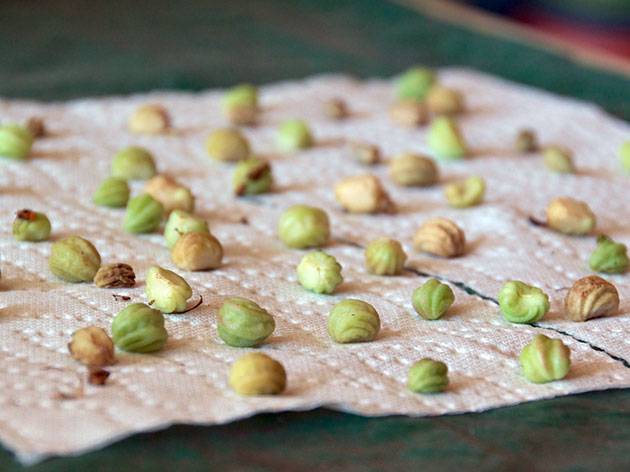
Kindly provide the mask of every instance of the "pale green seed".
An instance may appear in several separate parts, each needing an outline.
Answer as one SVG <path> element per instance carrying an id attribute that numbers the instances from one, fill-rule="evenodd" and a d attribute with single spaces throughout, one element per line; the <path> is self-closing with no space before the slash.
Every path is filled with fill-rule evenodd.
<path id="1" fill-rule="evenodd" d="M 341 273 L 342 267 L 334 257 L 322 251 L 313 251 L 304 256 L 297 267 L 297 274 L 300 284 L 306 289 L 319 294 L 331 294 L 343 280 Z"/>
<path id="2" fill-rule="evenodd" d="M 131 352 L 146 353 L 154 352 L 162 349 L 165 344 L 168 337 L 168 333 L 164 326 L 165 319 L 161 312 L 146 305 L 141 303 L 134 303 L 119 312 L 114 318 L 112 322 L 112 338 L 116 347 L 122 350 Z"/>
<path id="3" fill-rule="evenodd" d="M 346 299 L 336 304 L 329 314 L 328 323 L 328 332 L 333 341 L 340 343 L 346 343 L 367 342 L 375 339 L 380 329 L 380 319 L 378 313 L 373 306 L 360 300 L 352 299 Z"/>
<path id="4" fill-rule="evenodd" d="M 523 375 L 530 381 L 536 383 L 545 383 L 564 378 L 570 370 L 570 349 L 566 346 L 558 339 L 553 339 L 541 334 L 537 334 L 530 344 L 526 345 L 521 352 L 519 359 L 522 369 Z"/>
<path id="5" fill-rule="evenodd" d="M 217 319 L 217 330 L 220 338 L 227 344 L 234 347 L 252 347 L 260 344 L 273 333 L 275 326 L 274 318 L 265 310 L 253 301 L 239 297 L 230 297 L 224 301 L 219 311 Z"/>
<path id="6" fill-rule="evenodd" d="M 505 319 L 513 323 L 533 323 L 538 321 L 543 318 L 550 308 L 548 296 L 539 288 L 531 286 L 519 281 L 508 281 L 503 286 L 499 293 L 498 298 L 499 305 Z"/>
<path id="7" fill-rule="evenodd" d="M 186 311 L 187 306 L 187 301 L 192 295 L 192 289 L 185 279 L 174 272 L 157 266 L 151 266 L 147 272 L 145 283 L 145 293 L 150 305 L 154 308 L 164 313 L 174 313 Z"/>
<path id="8" fill-rule="evenodd" d="M 423 318 L 429 320 L 437 320 L 443 316 L 453 303 L 455 298 L 452 289 L 447 285 L 435 279 L 430 279 L 412 293 L 412 304 L 416 312 Z"/>
<path id="9" fill-rule="evenodd" d="M 130 190 L 126 180 L 116 177 L 108 177 L 98 187 L 93 196 L 93 201 L 96 205 L 114 208 L 118 208 L 125 207 L 128 202 L 130 194 Z"/>
<path id="10" fill-rule="evenodd" d="M 431 359 L 425 358 L 414 363 L 409 369 L 408 374 L 407 386 L 413 393 L 436 393 L 444 391 L 448 385 L 449 381 L 448 376 L 448 368 L 445 363 Z"/>
<path id="11" fill-rule="evenodd" d="M 427 142 L 430 148 L 440 160 L 454 160 L 463 158 L 467 153 L 467 146 L 459 128 L 457 124 L 452 118 L 445 116 L 437 116 L 431 123 L 427 137 Z"/>

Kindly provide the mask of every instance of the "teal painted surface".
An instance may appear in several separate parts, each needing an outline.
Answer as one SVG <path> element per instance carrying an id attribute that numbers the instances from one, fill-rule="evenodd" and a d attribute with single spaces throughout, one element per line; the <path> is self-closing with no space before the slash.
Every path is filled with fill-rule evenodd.
<path id="1" fill-rule="evenodd" d="M 366 418 L 319 409 L 311 412 L 262 415 L 227 425 L 208 427 L 176 426 L 161 432 L 137 435 L 99 451 L 74 458 L 52 460 L 27 469 L 31 472 L 64 472 L 73 470 L 104 471 L 212 470 L 223 471 L 295 471 L 299 470 L 352 471 L 416 470 L 534 471 L 621 471 L 630 469 L 630 395 L 626 390 L 582 395 L 525 404 L 484 413 L 432 418 L 406 418 L 402 417 Z M 0 452 L 0 460 L 4 470 L 19 470 L 6 452 Z"/>
<path id="2" fill-rule="evenodd" d="M 583 66 L 561 56 L 512 41 L 503 41 L 425 17 L 403 7 L 380 0 L 276 0 L 268 1 L 192 0 L 177 2 L 163 0 L 111 1 L 48 0 L 34 1 L 5 0 L 0 5 L 0 95 L 57 99 L 100 94 L 124 93 L 159 88 L 196 90 L 246 81 L 262 83 L 326 72 L 347 72 L 362 76 L 391 75 L 414 63 L 468 66 L 558 93 L 596 102 L 617 115 L 630 119 L 627 78 Z"/>
<path id="3" fill-rule="evenodd" d="M 436 21 L 381 0 L 261 1 L 108 1 L 4 1 L 0 3 L 0 95 L 54 100 L 98 94 L 122 94 L 159 88 L 195 90 L 247 81 L 262 83 L 326 72 L 345 72 L 365 76 L 389 76 L 414 63 L 468 66 L 551 91 L 599 103 L 611 112 L 630 120 L 630 83 L 619 75 L 591 69 L 554 54 L 511 41 L 503 41 Z M 75 458 L 53 459 L 28 470 L 37 471 L 275 470 L 529 470 L 630 470 L 630 390 L 566 397 L 475 414 L 430 418 L 391 417 L 371 419 L 319 409 L 311 412 L 264 415 L 227 425 L 208 427 L 176 426 L 161 432 L 138 435 L 98 451 Z M 0 450 L 0 470 L 21 470 L 6 450 Z"/>

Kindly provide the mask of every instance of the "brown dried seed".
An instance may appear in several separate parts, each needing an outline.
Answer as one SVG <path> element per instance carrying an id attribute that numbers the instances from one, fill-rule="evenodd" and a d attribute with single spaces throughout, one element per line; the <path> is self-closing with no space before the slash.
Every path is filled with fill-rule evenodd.
<path id="1" fill-rule="evenodd" d="M 101 386 L 105 384 L 107 380 L 110 375 L 109 371 L 102 369 L 99 368 L 95 369 L 89 369 L 88 374 L 88 383 L 92 385 L 97 385 Z"/>
<path id="2" fill-rule="evenodd" d="M 405 100 L 395 103 L 390 109 L 390 116 L 393 121 L 403 126 L 414 127 L 427 123 L 429 116 L 426 107 L 423 103 L 412 100 Z"/>
<path id="3" fill-rule="evenodd" d="M 114 345 L 112 340 L 102 328 L 93 326 L 89 326 L 78 330 L 73 333 L 71 342 L 68 345 L 68 349 L 74 359 L 86 365 L 98 367 L 115 363 Z"/>
<path id="4" fill-rule="evenodd" d="M 530 153 L 538 151 L 538 145 L 536 135 L 533 130 L 527 129 L 523 129 L 518 132 L 515 141 L 515 147 L 518 152 L 523 153 Z"/>
<path id="5" fill-rule="evenodd" d="M 443 257 L 456 257 L 462 255 L 465 249 L 465 233 L 452 221 L 445 218 L 433 218 L 426 221 L 418 230 L 414 236 L 413 243 L 416 250 Z"/>
<path id="6" fill-rule="evenodd" d="M 352 213 L 391 213 L 395 212 L 395 205 L 377 177 L 369 174 L 355 176 L 344 178 L 335 185 L 335 196 L 337 200 L 344 209 Z"/>
<path id="7" fill-rule="evenodd" d="M 25 126 L 30 132 L 33 138 L 40 138 L 45 136 L 46 132 L 45 125 L 43 119 L 36 117 L 30 117 L 26 122 Z"/>
<path id="8" fill-rule="evenodd" d="M 362 164 L 367 165 L 374 165 L 381 161 L 381 153 L 380 148 L 376 145 L 367 143 L 357 142 L 351 144 L 351 152 L 355 160 Z"/>
<path id="9" fill-rule="evenodd" d="M 619 306 L 619 297 L 618 292 L 615 286 L 599 276 L 592 275 L 583 278 L 576 281 L 567 294 L 564 301 L 565 311 L 569 318 L 575 321 L 585 321 L 592 318 L 607 316 L 615 314 L 618 310 Z"/>
<path id="10" fill-rule="evenodd" d="M 135 274 L 132 267 L 123 263 L 115 263 L 102 266 L 97 272 L 94 278 L 94 282 L 97 287 L 104 288 L 110 288 L 133 287 L 135 284 Z"/>
<path id="11" fill-rule="evenodd" d="M 229 107 L 227 111 L 227 115 L 229 120 L 231 124 L 236 125 L 255 125 L 257 121 L 259 113 L 259 110 L 257 106 L 245 105 L 234 105 Z"/>
<path id="12" fill-rule="evenodd" d="M 348 109 L 345 101 L 339 98 L 334 98 L 326 102 L 325 107 L 325 114 L 330 118 L 339 120 L 345 118 L 349 115 Z"/>

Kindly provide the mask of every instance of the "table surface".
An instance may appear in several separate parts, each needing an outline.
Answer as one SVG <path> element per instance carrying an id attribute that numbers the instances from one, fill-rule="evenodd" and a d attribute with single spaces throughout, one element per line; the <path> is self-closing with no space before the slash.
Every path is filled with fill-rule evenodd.
<path id="1" fill-rule="evenodd" d="M 243 82 L 265 83 L 326 72 L 343 72 L 362 76 L 390 76 L 417 62 L 435 66 L 466 66 L 568 96 L 595 102 L 619 117 L 630 119 L 630 79 L 622 74 L 589 66 L 555 52 L 442 21 L 397 4 L 379 0 L 320 0 L 316 2 L 293 0 L 241 1 L 230 0 L 171 2 L 164 0 L 90 2 L 6 0 L 0 4 L 0 96 L 57 100 L 90 95 L 121 94 L 158 89 L 197 90 Z M 227 425 L 207 427 L 175 426 L 163 431 L 137 435 L 100 450 L 74 458 L 52 459 L 29 469 L 34 471 L 101 470 L 296 470 L 375 470 L 429 467 L 433 469 L 472 468 L 483 470 L 630 470 L 630 389 L 579 395 L 519 405 L 483 413 L 427 418 L 368 418 L 320 409 L 308 412 L 261 415 Z M 0 450 L 0 470 L 21 470 L 8 451 Z"/>

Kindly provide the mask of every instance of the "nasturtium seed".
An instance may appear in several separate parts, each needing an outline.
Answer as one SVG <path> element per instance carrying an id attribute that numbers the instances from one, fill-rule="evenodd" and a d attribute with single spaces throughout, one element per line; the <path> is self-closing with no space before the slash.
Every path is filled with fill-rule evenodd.
<path id="1" fill-rule="evenodd" d="M 534 383 L 545 383 L 564 378 L 568 373 L 571 365 L 570 356 L 570 349 L 566 346 L 558 339 L 553 339 L 541 334 L 537 334 L 531 342 L 522 349 L 519 359 L 523 374 L 528 380 Z"/>
<path id="2" fill-rule="evenodd" d="M 277 228 L 279 237 L 288 247 L 302 249 L 312 247 L 322 247 L 328 242 L 330 235 L 330 226 L 328 217 L 325 211 L 318 208 L 302 205 L 296 205 L 287 209 L 280 217 Z"/>
<path id="3" fill-rule="evenodd" d="M 448 385 L 449 381 L 448 376 L 448 368 L 445 363 L 431 359 L 425 358 L 414 363 L 410 368 L 408 374 L 407 386 L 413 393 L 436 393 L 444 391 Z"/>
<path id="4" fill-rule="evenodd" d="M 278 129 L 277 138 L 277 144 L 280 150 L 286 152 L 291 152 L 312 147 L 314 144 L 314 140 L 310 129 L 305 121 L 297 119 L 291 119 L 282 123 Z"/>
<path id="5" fill-rule="evenodd" d="M 7 124 L 0 127 L 0 158 L 6 158 L 19 161 L 25 160 L 29 156 L 34 139 L 32 135 L 28 129 L 22 126 L 15 124 Z"/>
<path id="6" fill-rule="evenodd" d="M 187 307 L 187 301 L 192 295 L 192 289 L 185 279 L 174 272 L 158 266 L 151 266 L 147 272 L 145 283 L 145 293 L 150 306 L 164 313 L 176 313 L 185 311 Z"/>
<path id="7" fill-rule="evenodd" d="M 101 183 L 94 193 L 93 196 L 93 201 L 96 205 L 101 206 L 115 208 L 121 208 L 126 206 L 128 202 L 130 194 L 129 186 L 126 180 L 118 177 L 109 177 L 104 180 Z"/>
<path id="8" fill-rule="evenodd" d="M 447 285 L 435 279 L 429 279 L 421 286 L 414 290 L 412 297 L 412 304 L 416 312 L 423 318 L 429 320 L 437 320 L 443 316 L 453 303 L 455 298 L 452 289 Z"/>
<path id="9" fill-rule="evenodd" d="M 156 174 L 156 168 L 153 156 L 147 149 L 137 146 L 129 146 L 116 153 L 111 164 L 111 175 L 125 180 L 148 180 Z"/>
<path id="10" fill-rule="evenodd" d="M 183 234 L 195 232 L 200 233 L 209 233 L 208 225 L 205 219 L 182 210 L 174 210 L 169 216 L 164 228 L 164 236 L 168 248 L 172 249 Z"/>
<path id="11" fill-rule="evenodd" d="M 628 269 L 630 262 L 628 257 L 626 245 L 614 241 L 606 235 L 600 235 L 597 240 L 597 246 L 589 258 L 589 265 L 591 269 L 597 272 L 610 273 L 614 274 L 623 273 Z"/>
<path id="12" fill-rule="evenodd" d="M 343 280 L 341 273 L 342 267 L 333 256 L 322 251 L 314 251 L 304 255 L 296 269 L 299 282 L 306 289 L 319 294 L 329 294 L 333 293 L 335 289 Z"/>
<path id="13" fill-rule="evenodd" d="M 33 211 L 28 209 L 24 209 L 17 212 L 13 223 L 12 230 L 13 235 L 16 240 L 36 242 L 48 240 L 51 232 L 51 224 L 47 216 L 43 213 Z"/>
<path id="14" fill-rule="evenodd" d="M 340 343 L 348 343 L 367 342 L 375 339 L 380 329 L 380 317 L 374 307 L 368 303 L 360 300 L 352 299 L 346 299 L 336 304 L 330 312 L 328 320 L 328 332 L 333 341 Z"/>
<path id="15" fill-rule="evenodd" d="M 396 82 L 396 94 L 399 99 L 411 99 L 419 101 L 422 101 L 436 81 L 435 73 L 429 68 L 421 66 L 416 66 L 409 69 L 399 76 Z"/>
<path id="16" fill-rule="evenodd" d="M 275 328 L 275 322 L 273 316 L 255 302 L 241 297 L 230 297 L 224 301 L 219 311 L 217 319 L 217 331 L 220 338 L 227 344 L 234 347 L 251 347 L 259 345 L 272 334 Z"/>
<path id="17" fill-rule="evenodd" d="M 427 142 L 429 147 L 436 157 L 442 160 L 455 160 L 463 158 L 468 152 L 466 143 L 457 123 L 452 118 L 445 116 L 438 116 L 431 122 L 427 137 Z"/>
<path id="18" fill-rule="evenodd" d="M 99 269 L 101 264 L 101 258 L 95 247 L 87 240 L 78 236 L 69 236 L 53 243 L 49 259 L 49 267 L 52 273 L 58 277 L 68 282 L 76 283 L 81 282 L 91 282 Z"/>
<path id="19" fill-rule="evenodd" d="M 165 322 L 164 316 L 161 312 L 142 303 L 134 303 L 129 305 L 118 313 L 114 318 L 112 322 L 112 338 L 117 348 L 125 351 L 141 353 L 148 353 L 161 350 L 167 341 L 168 335 L 167 331 L 164 326 Z"/>
<path id="20" fill-rule="evenodd" d="M 550 307 L 548 296 L 540 289 L 536 287 L 528 285 L 520 281 L 516 281 L 512 280 L 505 283 L 499 293 L 498 298 L 499 305 L 505 319 L 513 323 L 533 323 L 540 320 L 548 312 Z"/>
<path id="21" fill-rule="evenodd" d="M 257 352 L 251 352 L 241 357 L 235 362 L 231 366 L 229 374 L 229 385 L 238 395 L 249 396 L 276 395 L 281 393 L 286 389 L 287 378 L 286 371 L 280 362 L 263 353 Z"/>
<path id="22" fill-rule="evenodd" d="M 482 177 L 476 176 L 472 176 L 463 180 L 447 184 L 444 188 L 444 194 L 450 206 L 457 208 L 465 208 L 478 205 L 483 202 L 486 189 L 485 181 Z"/>
<path id="23" fill-rule="evenodd" d="M 384 237 L 373 240 L 366 247 L 364 254 L 365 265 L 369 273 L 377 275 L 398 275 L 402 273 L 407 256 L 400 242 L 390 238 Z"/>
<path id="24" fill-rule="evenodd" d="M 144 193 L 129 200 L 127 207 L 123 226 L 125 231 L 132 233 L 150 233 L 156 230 L 160 225 L 164 212 L 163 205 L 148 194 Z"/>

